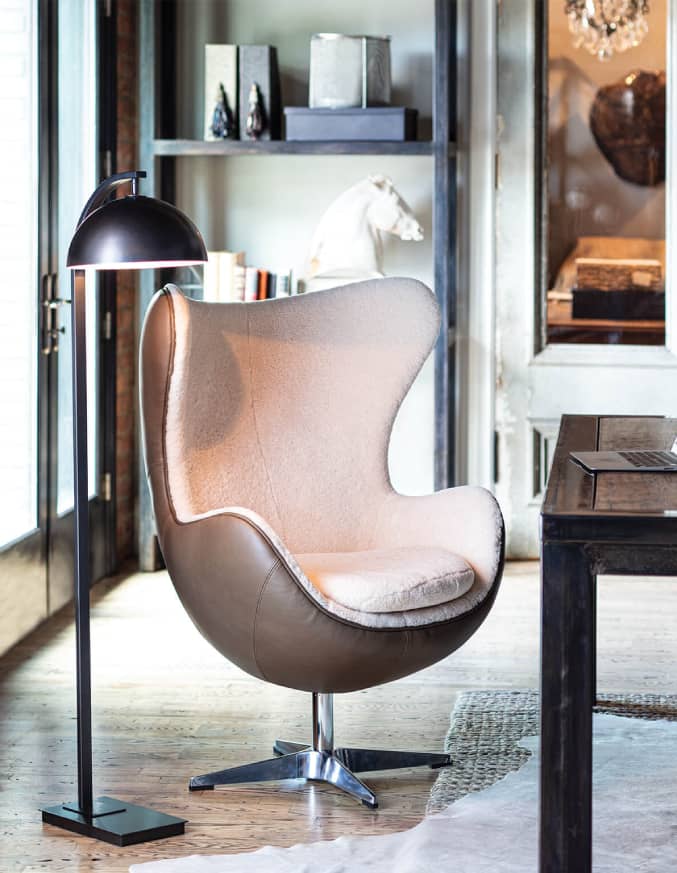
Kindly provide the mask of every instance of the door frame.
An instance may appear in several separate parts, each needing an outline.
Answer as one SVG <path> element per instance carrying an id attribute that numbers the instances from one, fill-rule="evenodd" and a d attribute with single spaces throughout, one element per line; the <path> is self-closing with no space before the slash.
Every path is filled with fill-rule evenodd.
<path id="1" fill-rule="evenodd" d="M 465 81 L 460 83 L 459 106 L 459 211 L 458 218 L 459 240 L 459 333 L 457 449 L 457 484 L 474 484 L 493 490 L 495 482 L 495 393 L 496 371 L 495 322 L 496 279 L 495 272 L 495 212 L 497 105 L 497 67 L 496 44 L 498 10 L 496 0 L 463 0 L 459 3 L 463 40 L 459 45 L 459 71 L 465 71 Z"/>

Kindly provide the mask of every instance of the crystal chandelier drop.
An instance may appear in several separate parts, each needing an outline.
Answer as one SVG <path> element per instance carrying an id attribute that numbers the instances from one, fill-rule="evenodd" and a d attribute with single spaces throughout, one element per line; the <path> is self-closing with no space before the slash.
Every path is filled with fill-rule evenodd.
<path id="1" fill-rule="evenodd" d="M 583 47 L 600 60 L 607 60 L 616 52 L 621 52 L 640 44 L 648 31 L 648 24 L 646 17 L 649 13 L 649 0 L 566 0 L 565 9 L 569 22 L 569 28 L 574 36 L 574 47 Z"/>

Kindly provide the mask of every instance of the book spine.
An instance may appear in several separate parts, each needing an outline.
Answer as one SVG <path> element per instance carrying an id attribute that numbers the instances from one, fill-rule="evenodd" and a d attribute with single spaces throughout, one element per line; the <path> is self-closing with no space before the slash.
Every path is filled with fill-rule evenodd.
<path id="1" fill-rule="evenodd" d="M 245 298 L 245 280 L 246 268 L 241 264 L 236 264 L 233 268 L 232 274 L 233 276 L 232 295 L 231 300 L 235 302 L 244 302 Z"/>
<path id="2" fill-rule="evenodd" d="M 209 302 L 217 302 L 219 299 L 220 252 L 210 251 L 208 254 L 208 259 L 203 268 L 203 300 Z"/>
<path id="3" fill-rule="evenodd" d="M 245 267 L 245 277 L 244 300 L 248 302 L 254 301 L 258 299 L 259 283 L 259 272 L 257 268 L 249 266 Z"/>
<path id="4" fill-rule="evenodd" d="M 258 297 L 259 300 L 264 300 L 267 298 L 269 278 L 269 271 L 261 269 L 263 270 L 259 270 Z"/>
<path id="5" fill-rule="evenodd" d="M 276 280 L 275 297 L 278 298 L 290 296 L 290 288 L 291 284 L 290 279 L 290 274 L 285 274 L 281 273 L 276 275 Z"/>

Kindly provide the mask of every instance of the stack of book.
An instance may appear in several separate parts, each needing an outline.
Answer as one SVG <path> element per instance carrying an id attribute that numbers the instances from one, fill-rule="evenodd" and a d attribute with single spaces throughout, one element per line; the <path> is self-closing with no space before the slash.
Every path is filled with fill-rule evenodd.
<path id="1" fill-rule="evenodd" d="M 213 302 L 245 302 L 290 296 L 294 291 L 291 271 L 274 271 L 246 265 L 245 252 L 209 251 L 208 260 L 204 267 L 203 282 L 203 300 Z"/>

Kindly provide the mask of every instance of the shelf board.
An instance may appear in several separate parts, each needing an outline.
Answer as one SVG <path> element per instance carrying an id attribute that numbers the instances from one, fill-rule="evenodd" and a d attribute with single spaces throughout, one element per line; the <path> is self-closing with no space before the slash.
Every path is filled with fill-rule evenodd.
<path id="1" fill-rule="evenodd" d="M 433 155 L 436 146 L 430 141 L 409 141 L 403 142 L 381 141 L 320 141 L 316 142 L 279 140 L 265 141 L 221 140 L 217 141 L 155 139 L 152 144 L 155 156 L 224 156 L 280 154 L 319 155 Z M 455 153 L 455 145 L 450 143 L 448 147 L 448 154 L 452 157 Z"/>

